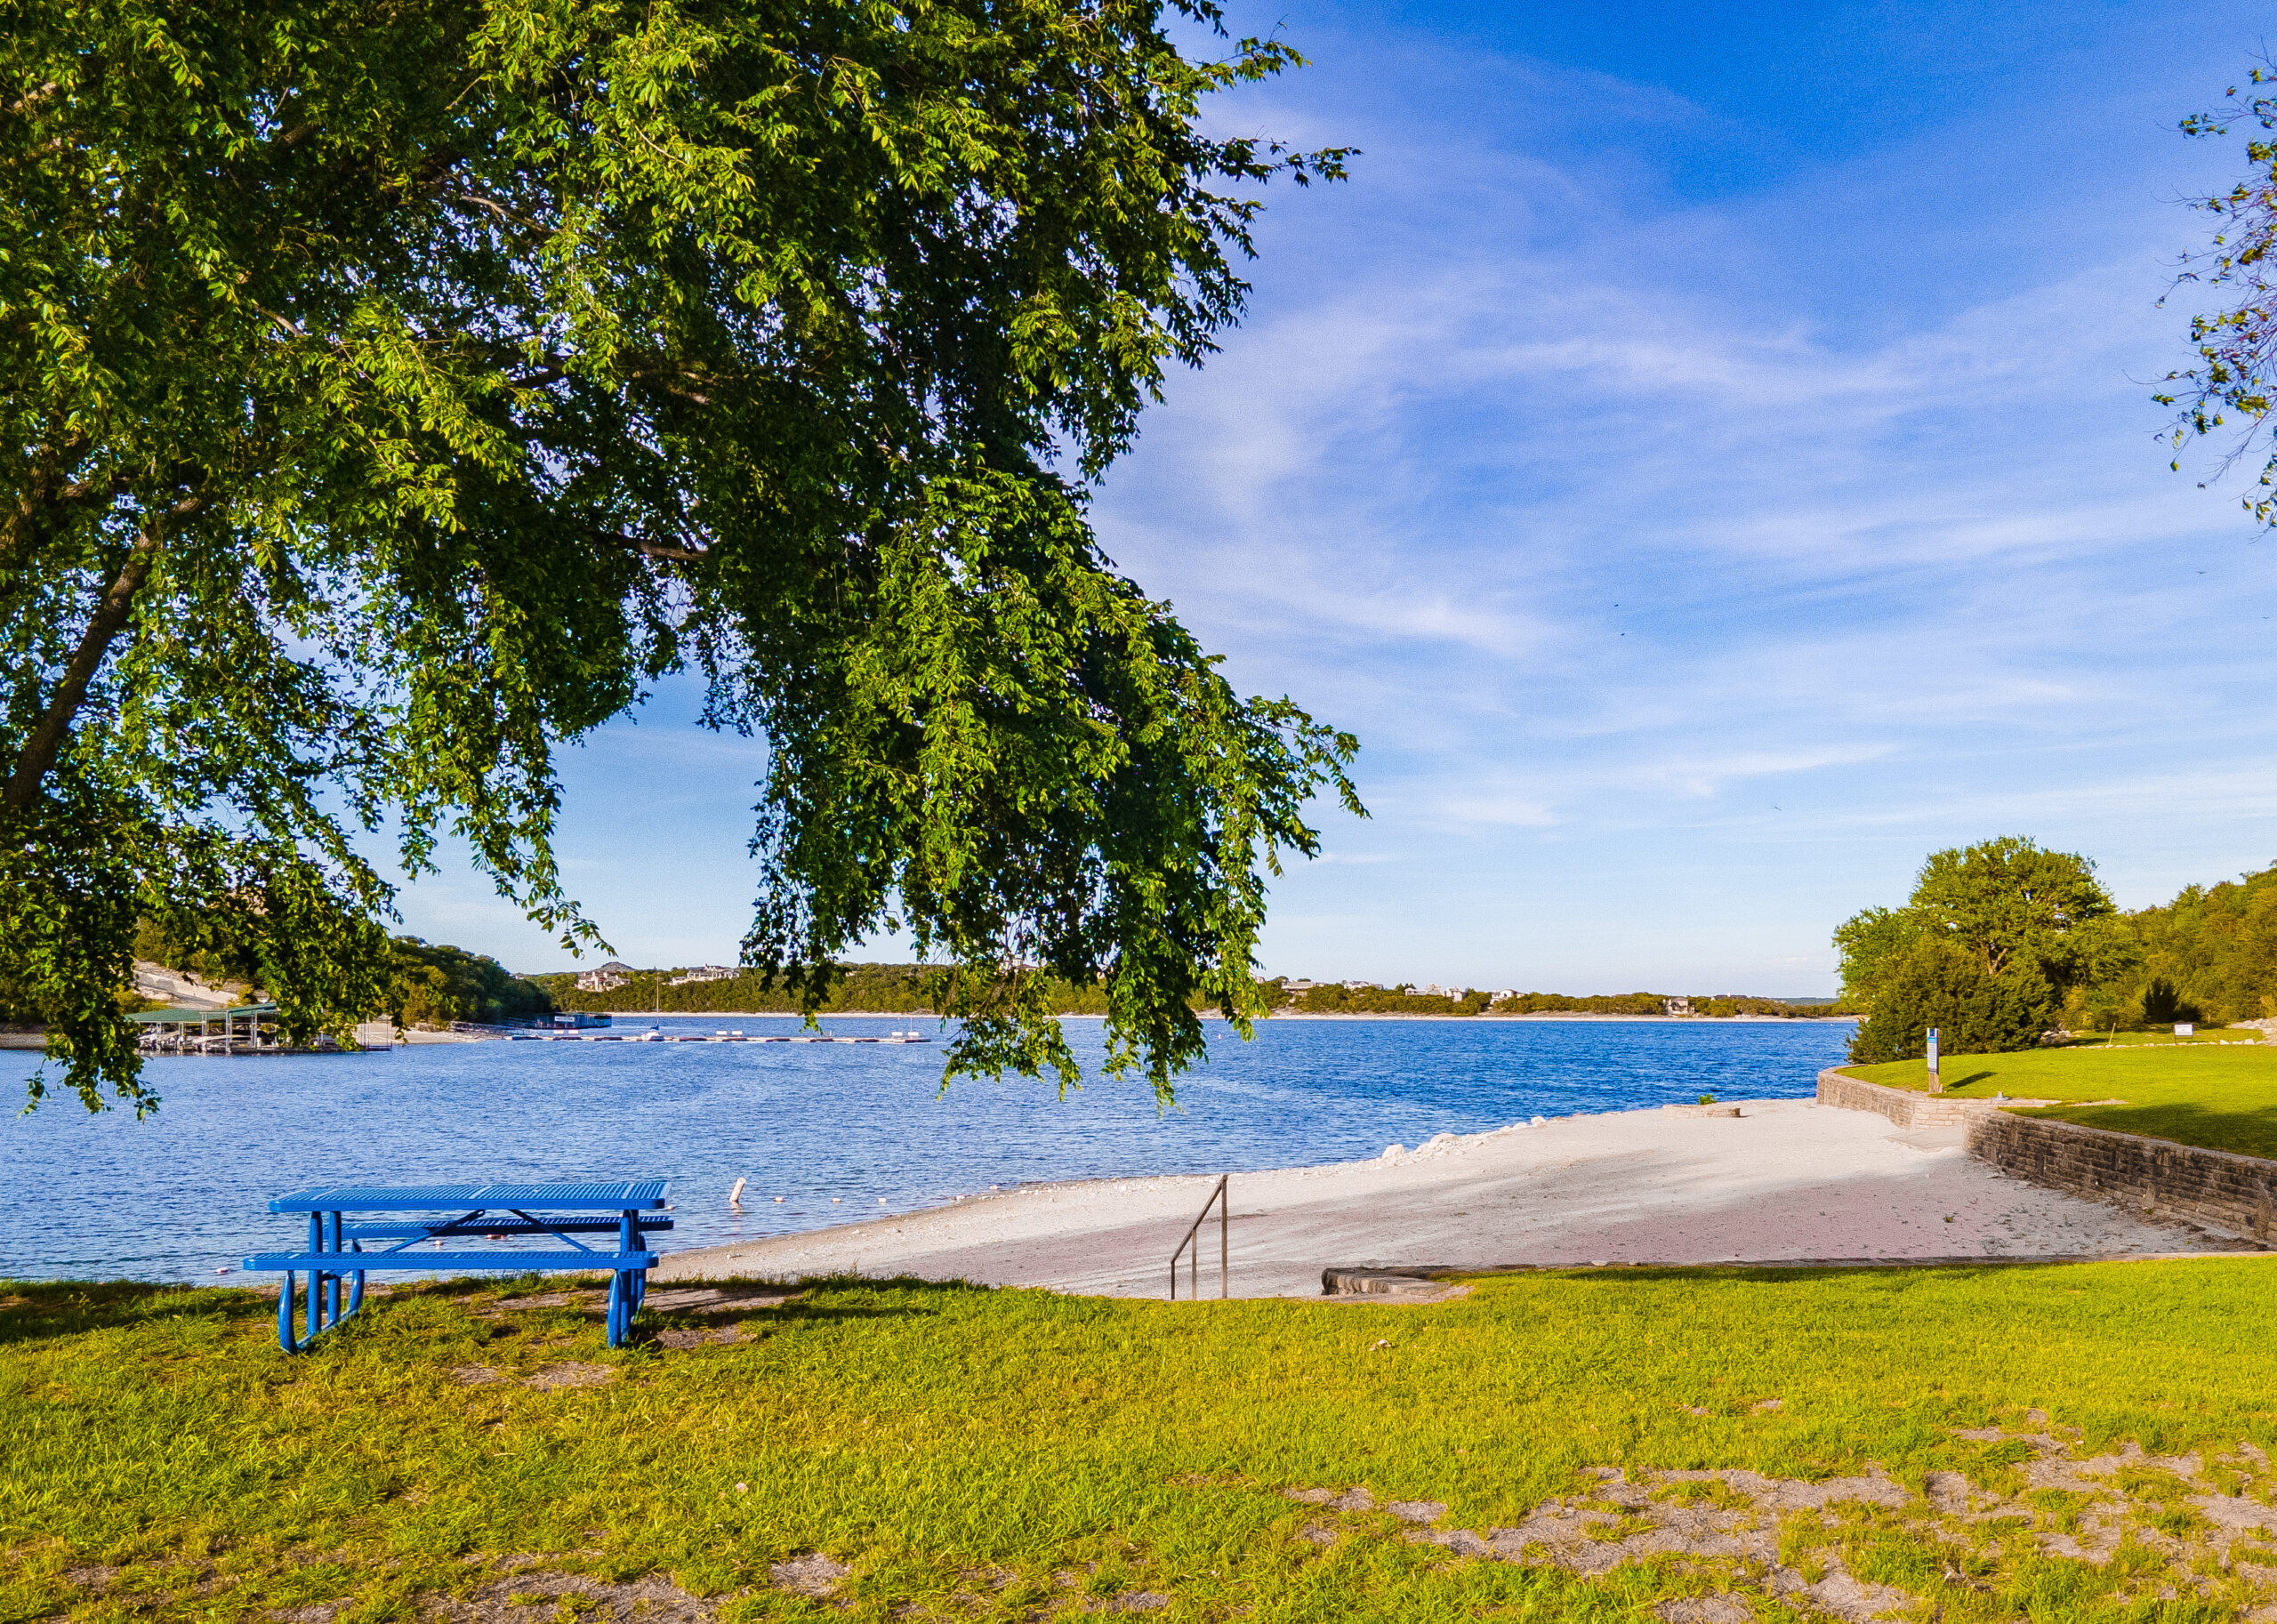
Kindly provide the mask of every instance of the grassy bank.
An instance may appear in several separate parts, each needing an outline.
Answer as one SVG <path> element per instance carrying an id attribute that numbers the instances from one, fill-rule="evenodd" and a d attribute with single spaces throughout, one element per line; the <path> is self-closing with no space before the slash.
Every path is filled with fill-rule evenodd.
<path id="1" fill-rule="evenodd" d="M 2200 1044 L 2081 1046 L 1990 1056 L 1951 1056 L 1942 1061 L 1947 1095 L 1989 1098 L 1996 1093 L 2062 1103 L 2023 1113 L 2263 1157 L 2277 1158 L 2277 1048 L 2257 1044 L 2226 1047 Z M 1926 1070 L 1919 1060 L 1842 1068 L 1846 1073 L 1885 1085 L 1916 1089 L 1926 1089 Z"/>
<path id="2" fill-rule="evenodd" d="M 2182 1264 L 1897 1272 L 1613 1271 L 1485 1280 L 1467 1300 L 1409 1308 L 1278 1302 L 1165 1306 L 931 1286 L 827 1285 L 785 1306 L 645 1319 L 652 1340 L 613 1354 L 579 1306 L 485 1307 L 521 1287 L 446 1285 L 398 1292 L 300 1359 L 276 1351 L 268 1300 L 245 1292 L 19 1285 L 0 1298 L 0 1617 L 413 1619 L 443 1594 L 496 1604 L 485 1616 L 559 1620 L 671 1583 L 725 1619 L 1042 1616 L 1038 1610 L 1147 1610 L 1171 1620 L 1637 1620 L 1659 1599 L 1738 1589 L 1766 1620 L 1804 1615 L 1765 1598 L 1779 1573 L 1890 1587 L 1951 1621 L 2235 1617 L 2249 1580 L 2215 1569 L 2208 1552 L 2258 1547 L 2189 1508 L 2175 1462 L 2121 1470 L 2108 1498 L 2032 1487 L 2032 1462 L 2053 1448 L 2082 1457 L 2132 1440 L 2154 1456 L 2277 1443 L 2277 1354 L 2265 1331 L 2271 1263 L 2223 1259 Z M 1883 1503 L 1782 1511 L 1748 1479 L 1610 1491 L 1589 1469 L 1742 1468 L 1805 1485 L 1873 1464 L 1895 1477 Z M 1511 1528 L 1561 1494 L 1595 1532 L 1543 1535 L 1533 1562 L 1482 1560 L 1450 1532 Z M 1282 1491 L 1356 1486 L 1389 1500 L 1444 1501 L 1443 1545 L 1412 1542 L 1386 1512 L 1296 1504 Z M 1779 1564 L 1670 1549 L 1655 1523 L 1718 1517 L 1766 1528 Z M 1939 1509 L 1939 1473 L 1960 1473 L 2011 1513 L 1967 1521 Z M 2192 1487 L 2271 1494 L 2253 1461 L 2208 1457 Z M 801 1596 L 789 1559 L 817 1551 L 848 1568 L 828 1600 Z M 2119 1515 L 2118 1555 L 2098 1564 L 2051 1551 Z M 564 1600 L 562 1572 L 591 1593 Z"/>

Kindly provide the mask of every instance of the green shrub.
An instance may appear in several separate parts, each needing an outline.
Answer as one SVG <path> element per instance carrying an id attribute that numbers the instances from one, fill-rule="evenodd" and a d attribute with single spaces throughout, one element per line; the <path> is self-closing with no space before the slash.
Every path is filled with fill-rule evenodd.
<path id="1" fill-rule="evenodd" d="M 2196 1023 L 2204 1018 L 2202 1010 L 2195 1004 L 2182 998 L 2173 983 L 2162 977 L 2154 977 L 2145 985 L 2142 1003 L 2144 1022 L 2152 1026 L 2167 1025 L 2180 1022 Z"/>
<path id="2" fill-rule="evenodd" d="M 2056 1019 L 2058 994 L 2035 966 L 2026 964 L 2002 976 L 1988 972 L 1975 953 L 1947 943 L 1927 941 L 1910 948 L 1889 969 L 1876 993 L 1871 1013 L 1852 1041 L 1849 1059 L 1856 1065 L 1924 1057 L 1927 1028 L 1938 1027 L 1943 1053 L 2006 1053 L 2035 1047 Z"/>

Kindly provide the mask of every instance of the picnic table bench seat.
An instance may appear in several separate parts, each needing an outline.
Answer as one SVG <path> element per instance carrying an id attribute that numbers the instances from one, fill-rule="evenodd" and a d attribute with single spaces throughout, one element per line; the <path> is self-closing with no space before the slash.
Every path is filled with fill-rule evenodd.
<path id="1" fill-rule="evenodd" d="M 399 1186 L 339 1186 L 299 1191 L 271 1200 L 269 1211 L 308 1215 L 306 1250 L 249 1255 L 242 1265 L 248 1272 L 281 1272 L 278 1339 L 288 1355 L 356 1313 L 362 1306 L 367 1270 L 477 1271 L 607 1270 L 611 1274 L 607 1315 L 608 1346 L 622 1347 L 658 1255 L 643 1245 L 648 1234 L 673 1227 L 664 1210 L 665 1180 L 644 1180 Z M 545 1249 L 415 1250 L 419 1242 L 478 1236 L 487 1239 L 551 1236 L 563 1245 Z M 349 1212 L 448 1212 L 454 1216 L 412 1221 L 347 1223 L 342 1215 Z M 310 1274 L 304 1331 L 296 1338 L 294 1328 L 296 1275 Z M 590 1248 L 573 1238 L 578 1234 L 613 1234 L 612 1249 Z M 381 1250 L 366 1250 L 366 1242 L 397 1242 Z M 350 1287 L 347 1304 L 340 1300 L 343 1281 Z"/>

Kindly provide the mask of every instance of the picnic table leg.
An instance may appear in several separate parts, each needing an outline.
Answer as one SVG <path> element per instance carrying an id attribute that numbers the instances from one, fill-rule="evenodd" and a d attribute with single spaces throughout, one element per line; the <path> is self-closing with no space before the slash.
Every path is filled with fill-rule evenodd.
<path id="1" fill-rule="evenodd" d="M 629 1337 L 632 1319 L 638 1306 L 639 1296 L 635 1283 L 637 1277 L 633 1271 L 621 1270 L 615 1274 L 614 1294 L 619 1305 L 616 1333 L 611 1346 L 621 1346 Z M 622 1254 L 638 1250 L 642 1242 L 635 1210 L 624 1210 L 620 1213 L 619 1250 Z"/>
<path id="2" fill-rule="evenodd" d="M 364 1298 L 366 1281 L 366 1272 L 358 1268 L 350 1274 L 351 1288 L 348 1313 L 351 1315 L 359 1311 Z M 363 1250 L 360 1241 L 351 1242 L 351 1250 L 358 1253 Z"/>
<path id="3" fill-rule="evenodd" d="M 280 1347 L 289 1355 L 297 1351 L 297 1345 L 293 1331 L 293 1314 L 295 1278 L 294 1272 L 286 1271 L 280 1286 L 278 1303 L 278 1332 Z"/>
<path id="4" fill-rule="evenodd" d="M 312 1266 L 310 1275 L 310 1287 L 305 1314 L 305 1338 L 312 1339 L 320 1331 L 324 1275 L 320 1267 Z M 321 1215 L 311 1212 L 309 1222 L 309 1250 L 311 1254 L 321 1253 L 324 1233 Z"/>
<path id="5" fill-rule="evenodd" d="M 342 1275 L 336 1274 L 327 1275 L 326 1292 L 326 1319 L 328 1325 L 336 1326 L 342 1318 L 341 1306 Z M 329 1242 L 328 1250 L 337 1252 L 343 1250 L 341 1240 L 342 1215 L 336 1211 L 328 1215 Z"/>

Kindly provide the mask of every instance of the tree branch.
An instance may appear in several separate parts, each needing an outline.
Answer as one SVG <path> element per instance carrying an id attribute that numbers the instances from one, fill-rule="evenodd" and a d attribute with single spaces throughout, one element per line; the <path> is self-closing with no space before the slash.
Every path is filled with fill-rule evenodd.
<path id="1" fill-rule="evenodd" d="M 670 561 L 697 562 L 708 559 L 708 551 L 645 540 L 613 531 L 599 530 L 594 533 L 600 540 L 637 551 L 647 557 Z"/>
<path id="2" fill-rule="evenodd" d="M 21 498 L 0 518 L 0 575 L 10 574 L 26 566 L 38 544 L 45 515 L 56 508 L 68 506 L 98 494 L 117 494 L 107 482 L 81 481 L 57 490 L 52 488 L 57 465 L 76 457 L 86 443 L 76 436 L 60 446 L 46 446 L 33 472 L 29 486 Z"/>
<path id="3" fill-rule="evenodd" d="M 155 519 L 138 536 L 120 570 L 92 616 L 62 678 L 22 749 L 1 803 L 18 813 L 28 809 L 38 794 L 40 784 L 56 759 L 93 677 L 130 615 L 133 599 L 146 576 L 160 543 Z"/>
<path id="4" fill-rule="evenodd" d="M 20 117 L 50 98 L 59 88 L 57 82 L 48 81 L 10 103 L 5 109 L 5 115 L 12 117 Z"/>

